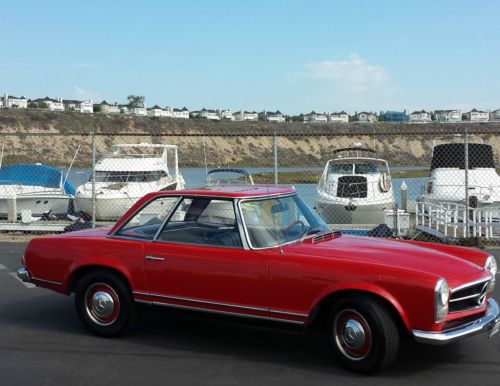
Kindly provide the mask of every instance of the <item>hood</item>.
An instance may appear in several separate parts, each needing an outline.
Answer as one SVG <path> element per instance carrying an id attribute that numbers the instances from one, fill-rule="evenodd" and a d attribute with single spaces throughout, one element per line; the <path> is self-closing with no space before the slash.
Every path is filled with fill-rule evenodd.
<path id="1" fill-rule="evenodd" d="M 424 246 L 409 242 L 358 236 L 342 235 L 332 239 L 315 243 L 310 239 L 300 244 L 290 245 L 290 252 L 295 253 L 329 259 L 349 260 L 370 265 L 382 265 L 422 272 L 444 278 L 449 282 L 451 287 L 458 277 L 465 280 L 471 277 L 472 279 L 484 276 L 483 268 L 473 263 L 460 258 L 448 252 L 440 251 Z"/>

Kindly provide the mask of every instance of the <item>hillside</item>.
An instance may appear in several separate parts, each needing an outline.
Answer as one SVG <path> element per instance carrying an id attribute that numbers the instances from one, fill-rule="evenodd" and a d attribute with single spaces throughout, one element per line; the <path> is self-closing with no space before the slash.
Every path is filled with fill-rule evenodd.
<path id="1" fill-rule="evenodd" d="M 0 109 L 0 145 L 4 145 L 4 163 L 31 162 L 42 162 L 57 165 L 68 165 L 78 144 L 82 144 L 76 164 L 83 166 L 91 164 L 91 132 L 97 133 L 97 145 L 99 153 L 105 152 L 111 144 L 145 142 L 178 144 L 180 148 L 180 163 L 184 166 L 204 166 L 205 153 L 209 166 L 227 165 L 256 166 L 271 166 L 273 161 L 272 154 L 273 134 L 277 136 L 279 166 L 322 166 L 334 148 L 350 146 L 354 142 L 361 142 L 370 147 L 375 147 L 381 157 L 388 159 L 391 164 L 408 165 L 425 165 L 429 163 L 432 138 L 441 135 L 462 132 L 467 129 L 469 133 L 480 135 L 485 141 L 492 144 L 495 150 L 500 149 L 500 123 L 466 124 L 396 124 L 386 123 L 368 124 L 312 125 L 300 123 L 275 124 L 262 122 L 242 122 L 195 120 L 123 116 L 85 115 L 69 112 L 56 112 L 29 110 L 14 110 Z"/>

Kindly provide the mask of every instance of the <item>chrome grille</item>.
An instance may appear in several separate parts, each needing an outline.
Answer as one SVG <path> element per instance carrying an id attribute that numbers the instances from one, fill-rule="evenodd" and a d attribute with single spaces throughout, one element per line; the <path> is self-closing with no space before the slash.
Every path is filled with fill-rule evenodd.
<path id="1" fill-rule="evenodd" d="M 478 281 L 458 287 L 452 291 L 449 303 L 449 312 L 458 312 L 470 310 L 484 305 L 487 295 L 490 279 L 483 279 L 485 280 Z"/>

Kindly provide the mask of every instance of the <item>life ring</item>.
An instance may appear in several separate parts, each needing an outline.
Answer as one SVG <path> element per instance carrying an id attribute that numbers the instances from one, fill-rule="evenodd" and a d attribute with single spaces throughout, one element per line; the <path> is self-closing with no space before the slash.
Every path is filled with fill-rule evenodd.
<path id="1" fill-rule="evenodd" d="M 380 187 L 381 191 L 386 193 L 390 191 L 391 189 L 391 178 L 385 173 L 381 173 L 380 180 L 379 179 L 380 185 Z"/>

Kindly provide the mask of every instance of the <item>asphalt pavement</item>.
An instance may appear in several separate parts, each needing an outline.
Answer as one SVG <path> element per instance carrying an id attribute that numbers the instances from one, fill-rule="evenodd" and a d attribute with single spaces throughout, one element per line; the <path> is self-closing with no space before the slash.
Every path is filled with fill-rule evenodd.
<path id="1" fill-rule="evenodd" d="M 137 328 L 133 334 L 117 339 L 106 339 L 93 336 L 80 324 L 73 303 L 73 298 L 25 285 L 15 277 L 26 243 L 2 242 L 0 248 L 0 385 L 71 385 L 182 385 L 186 384 L 247 385 L 402 385 L 500 385 L 500 335 L 490 339 L 484 334 L 444 347 L 419 345 L 409 340 L 403 342 L 399 358 L 394 366 L 381 374 L 369 377 L 356 375 L 342 369 L 333 359 L 322 333 L 281 328 L 263 323 L 255 324 L 242 319 L 233 319 L 164 309 L 144 312 Z M 500 299 L 500 285 L 496 286 L 494 297 Z M 490 251 L 500 260 L 500 249 Z"/>

